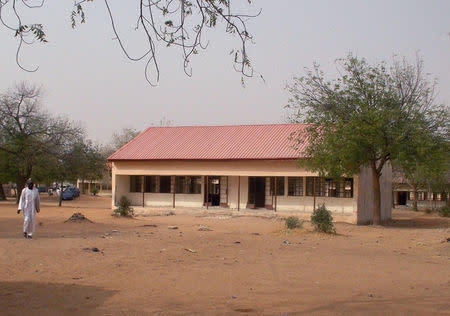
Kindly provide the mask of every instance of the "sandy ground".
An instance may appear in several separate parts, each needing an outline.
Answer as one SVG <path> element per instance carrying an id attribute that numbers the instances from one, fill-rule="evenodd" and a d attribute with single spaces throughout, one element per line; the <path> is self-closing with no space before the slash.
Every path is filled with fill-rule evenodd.
<path id="1" fill-rule="evenodd" d="M 307 222 L 304 228 L 289 232 L 284 229 L 282 220 L 275 218 L 237 217 L 209 214 L 139 217 L 132 219 L 111 217 L 108 198 L 82 196 L 79 200 L 63 202 L 63 207 L 58 208 L 54 199 L 43 196 L 42 211 L 37 216 L 37 229 L 34 240 L 22 238 L 22 216 L 17 215 L 12 201 L 0 202 L 0 315 L 362 315 L 450 315 L 450 241 L 450 219 L 404 210 L 395 210 L 392 224 L 381 227 L 364 227 L 338 223 L 336 227 L 338 235 L 332 236 L 315 233 Z M 93 222 L 83 223 L 64 222 L 75 212 L 81 212 Z M 213 231 L 198 231 L 199 225 L 208 225 Z M 178 229 L 168 229 L 168 225 L 177 225 Z M 84 249 L 98 247 L 99 252 Z"/>

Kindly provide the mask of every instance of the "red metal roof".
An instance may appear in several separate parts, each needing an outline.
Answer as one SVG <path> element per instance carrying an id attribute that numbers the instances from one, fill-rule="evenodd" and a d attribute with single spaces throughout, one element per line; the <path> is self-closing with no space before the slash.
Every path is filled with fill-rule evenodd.
<path id="1" fill-rule="evenodd" d="M 258 125 L 201 126 L 149 127 L 128 143 L 119 149 L 107 159 L 111 161 L 120 160 L 250 160 L 283 159 L 296 159 L 305 156 L 304 151 L 307 144 L 306 130 L 307 124 L 262 124 Z M 299 135 L 304 141 L 298 144 L 295 140 Z"/>

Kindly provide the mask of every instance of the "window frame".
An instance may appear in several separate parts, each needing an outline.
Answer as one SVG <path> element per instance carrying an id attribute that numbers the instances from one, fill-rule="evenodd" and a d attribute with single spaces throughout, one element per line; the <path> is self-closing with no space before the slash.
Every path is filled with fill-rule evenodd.
<path id="1" fill-rule="evenodd" d="M 304 186 L 303 181 L 304 183 L 304 177 L 288 177 L 288 196 L 304 196 L 305 194 Z M 294 181 L 293 183 L 291 182 Z"/>

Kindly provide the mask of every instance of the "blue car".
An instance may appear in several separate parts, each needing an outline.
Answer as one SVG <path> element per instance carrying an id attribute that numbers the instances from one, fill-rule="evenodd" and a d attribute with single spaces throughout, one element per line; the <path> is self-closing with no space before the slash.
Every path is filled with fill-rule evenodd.
<path id="1" fill-rule="evenodd" d="M 71 187 L 67 187 L 62 193 L 62 200 L 73 200 L 76 196 L 75 190 Z"/>

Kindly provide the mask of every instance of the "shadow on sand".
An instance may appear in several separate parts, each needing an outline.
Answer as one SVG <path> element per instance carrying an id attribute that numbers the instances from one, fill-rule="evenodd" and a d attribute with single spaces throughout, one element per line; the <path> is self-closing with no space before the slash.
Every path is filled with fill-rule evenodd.
<path id="1" fill-rule="evenodd" d="M 424 217 L 406 218 L 395 218 L 382 226 L 392 228 L 402 228 L 425 229 L 448 228 L 450 228 L 450 218 L 445 218 L 422 216 Z"/>
<path id="2" fill-rule="evenodd" d="M 72 284 L 28 282 L 0 282 L 0 302 L 1 310 L 0 314 L 5 315 L 96 315 L 102 312 L 100 307 L 104 304 L 105 300 L 115 294 L 115 291 L 107 290 L 98 287 Z"/>

